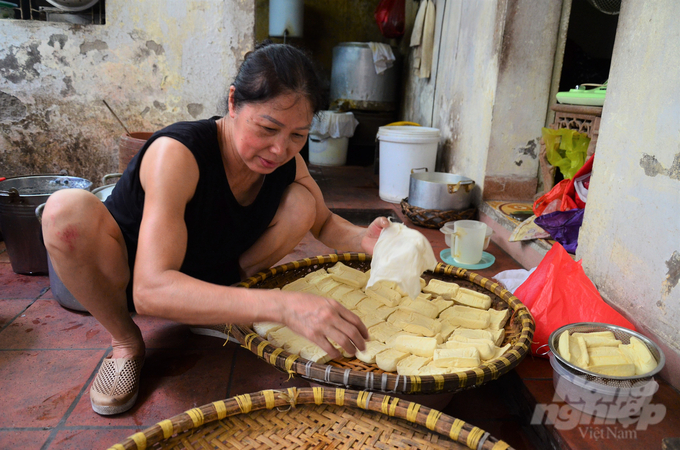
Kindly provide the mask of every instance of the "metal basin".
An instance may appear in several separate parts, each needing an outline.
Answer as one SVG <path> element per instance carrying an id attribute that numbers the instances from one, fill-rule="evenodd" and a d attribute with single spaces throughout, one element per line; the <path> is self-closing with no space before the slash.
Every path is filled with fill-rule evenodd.
<path id="1" fill-rule="evenodd" d="M 410 205 L 425 209 L 438 210 L 463 210 L 469 208 L 471 201 L 471 192 L 475 185 L 474 181 L 461 175 L 438 172 L 426 172 L 421 172 L 411 173 L 410 178 L 408 201 Z"/>

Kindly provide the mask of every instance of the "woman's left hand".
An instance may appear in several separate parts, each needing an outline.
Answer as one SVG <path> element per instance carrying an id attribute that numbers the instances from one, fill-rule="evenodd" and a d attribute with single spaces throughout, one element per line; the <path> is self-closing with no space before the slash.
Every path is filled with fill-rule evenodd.
<path id="1" fill-rule="evenodd" d="M 385 217 L 379 217 L 370 224 L 362 238 L 361 243 L 363 250 L 367 253 L 372 255 L 375 246 L 380 235 L 382 230 L 390 226 L 389 220 Z"/>

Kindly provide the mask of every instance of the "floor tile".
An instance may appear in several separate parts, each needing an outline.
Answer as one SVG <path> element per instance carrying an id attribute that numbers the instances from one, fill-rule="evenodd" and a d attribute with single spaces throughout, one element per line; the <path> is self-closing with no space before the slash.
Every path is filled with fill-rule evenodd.
<path id="1" fill-rule="evenodd" d="M 157 348 L 210 349 L 219 349 L 225 344 L 225 340 L 218 338 L 208 336 L 198 335 L 191 332 L 188 325 L 164 319 L 149 316 L 135 315 L 134 320 L 142 332 L 147 349 Z"/>
<path id="2" fill-rule="evenodd" d="M 5 449 L 38 450 L 40 450 L 50 434 L 50 430 L 32 430 L 28 431 L 24 430 L 12 430 L 10 431 L 0 431 L 0 448 Z"/>
<path id="3" fill-rule="evenodd" d="M 114 416 L 100 416 L 92 411 L 88 389 L 78 403 L 66 422 L 66 426 L 133 426 L 148 427 L 160 421 L 192 408 L 227 398 L 227 386 L 233 363 L 233 354 L 237 344 L 229 343 L 224 347 L 213 349 L 148 349 L 144 367 L 142 371 L 139 397 L 134 407 L 128 412 Z"/>
<path id="4" fill-rule="evenodd" d="M 102 352 L 98 350 L 65 351 L 61 350 L 33 350 L 29 351 L 0 351 L 0 383 L 3 395 L 3 408 L 0 408 L 0 428 L 15 427 L 52 427 L 57 425 L 73 402 L 80 393 L 102 356 Z"/>
<path id="5" fill-rule="evenodd" d="M 94 429 L 74 430 L 68 430 L 58 431 L 51 441 L 49 447 L 45 450 L 72 450 L 95 449 L 105 449 L 123 441 L 129 436 L 145 428 L 137 427 L 135 428 Z"/>
<path id="6" fill-rule="evenodd" d="M 67 310 L 53 300 L 36 300 L 25 312 L 0 333 L 0 349 L 24 349 L 89 348 L 106 349 L 110 344 L 110 335 L 94 318 L 88 314 Z"/>
<path id="7" fill-rule="evenodd" d="M 33 276 L 16 274 L 12 269 L 10 263 L 0 263 L 0 296 L 4 299 L 34 299 L 38 298 L 43 290 L 49 287 L 49 280 L 48 276 L 38 275 Z"/>
<path id="8" fill-rule="evenodd" d="M 33 300 L 21 299 L 12 300 L 8 300 L 0 299 L 0 330 L 6 325 L 13 320 L 25 309 L 33 302 Z"/>
<path id="9" fill-rule="evenodd" d="M 256 392 L 267 389 L 281 390 L 293 387 L 309 387 L 309 382 L 298 376 L 290 378 L 288 374 L 284 373 L 244 348 L 239 347 L 236 352 L 233 374 L 227 395 L 231 397 L 242 394 Z"/>

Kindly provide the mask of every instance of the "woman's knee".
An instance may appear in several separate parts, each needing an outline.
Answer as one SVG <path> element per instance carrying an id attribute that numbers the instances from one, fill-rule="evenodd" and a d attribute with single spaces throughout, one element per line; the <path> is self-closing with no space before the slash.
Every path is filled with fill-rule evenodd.
<path id="1" fill-rule="evenodd" d="M 42 222 L 43 238 L 47 249 L 50 254 L 66 253 L 73 254 L 94 243 L 90 242 L 92 237 L 92 229 L 97 226 L 96 213 L 98 207 L 102 207 L 97 202 L 101 203 L 97 197 L 86 191 L 78 189 L 59 190 L 49 197 L 42 214 Z"/>
<path id="2" fill-rule="evenodd" d="M 292 223 L 296 224 L 309 230 L 314 224 L 316 217 L 316 202 L 312 194 L 304 187 L 294 182 L 285 190 L 277 216 L 279 213 Z"/>

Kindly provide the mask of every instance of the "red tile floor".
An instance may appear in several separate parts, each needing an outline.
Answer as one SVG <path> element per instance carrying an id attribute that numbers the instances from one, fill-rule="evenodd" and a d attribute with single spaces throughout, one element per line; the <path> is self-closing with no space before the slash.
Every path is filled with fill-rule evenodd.
<path id="1" fill-rule="evenodd" d="M 236 395 L 267 389 L 310 386 L 300 378 L 290 379 L 240 346 L 217 339 L 192 334 L 186 325 L 144 316 L 134 317 L 146 338 L 147 352 L 139 397 L 133 409 L 121 415 L 105 417 L 97 415 L 91 410 L 88 390 L 98 367 L 110 350 L 108 333 L 91 316 L 62 308 L 52 296 L 48 276 L 19 276 L 12 271 L 4 245 L 0 242 L 0 384 L 2 392 L 2 407 L 0 411 L 0 449 L 83 449 L 106 448 L 136 432 L 191 408 Z M 518 449 L 550 448 L 558 439 L 543 427 L 529 426 L 524 398 L 531 398 L 521 381 L 527 382 L 528 391 L 538 390 L 537 398 L 551 398 L 551 370 L 546 361 L 527 358 L 513 371 L 493 382 L 455 395 L 444 412 L 488 431 Z M 312 172 L 322 189 L 330 208 L 391 209 L 408 225 L 413 225 L 401 215 L 400 206 L 380 201 L 372 168 L 345 167 L 329 169 L 312 167 Z M 493 266 L 478 272 L 488 278 L 503 270 L 521 267 L 493 242 L 488 249 L 497 259 Z M 283 262 L 334 252 L 308 236 Z M 439 231 L 419 228 L 430 240 L 436 255 L 445 247 L 443 236 Z M 676 397 L 667 394 L 669 410 L 680 406 Z M 675 417 L 673 424 L 677 429 L 680 424 Z M 578 437 L 574 431 L 572 441 Z"/>

